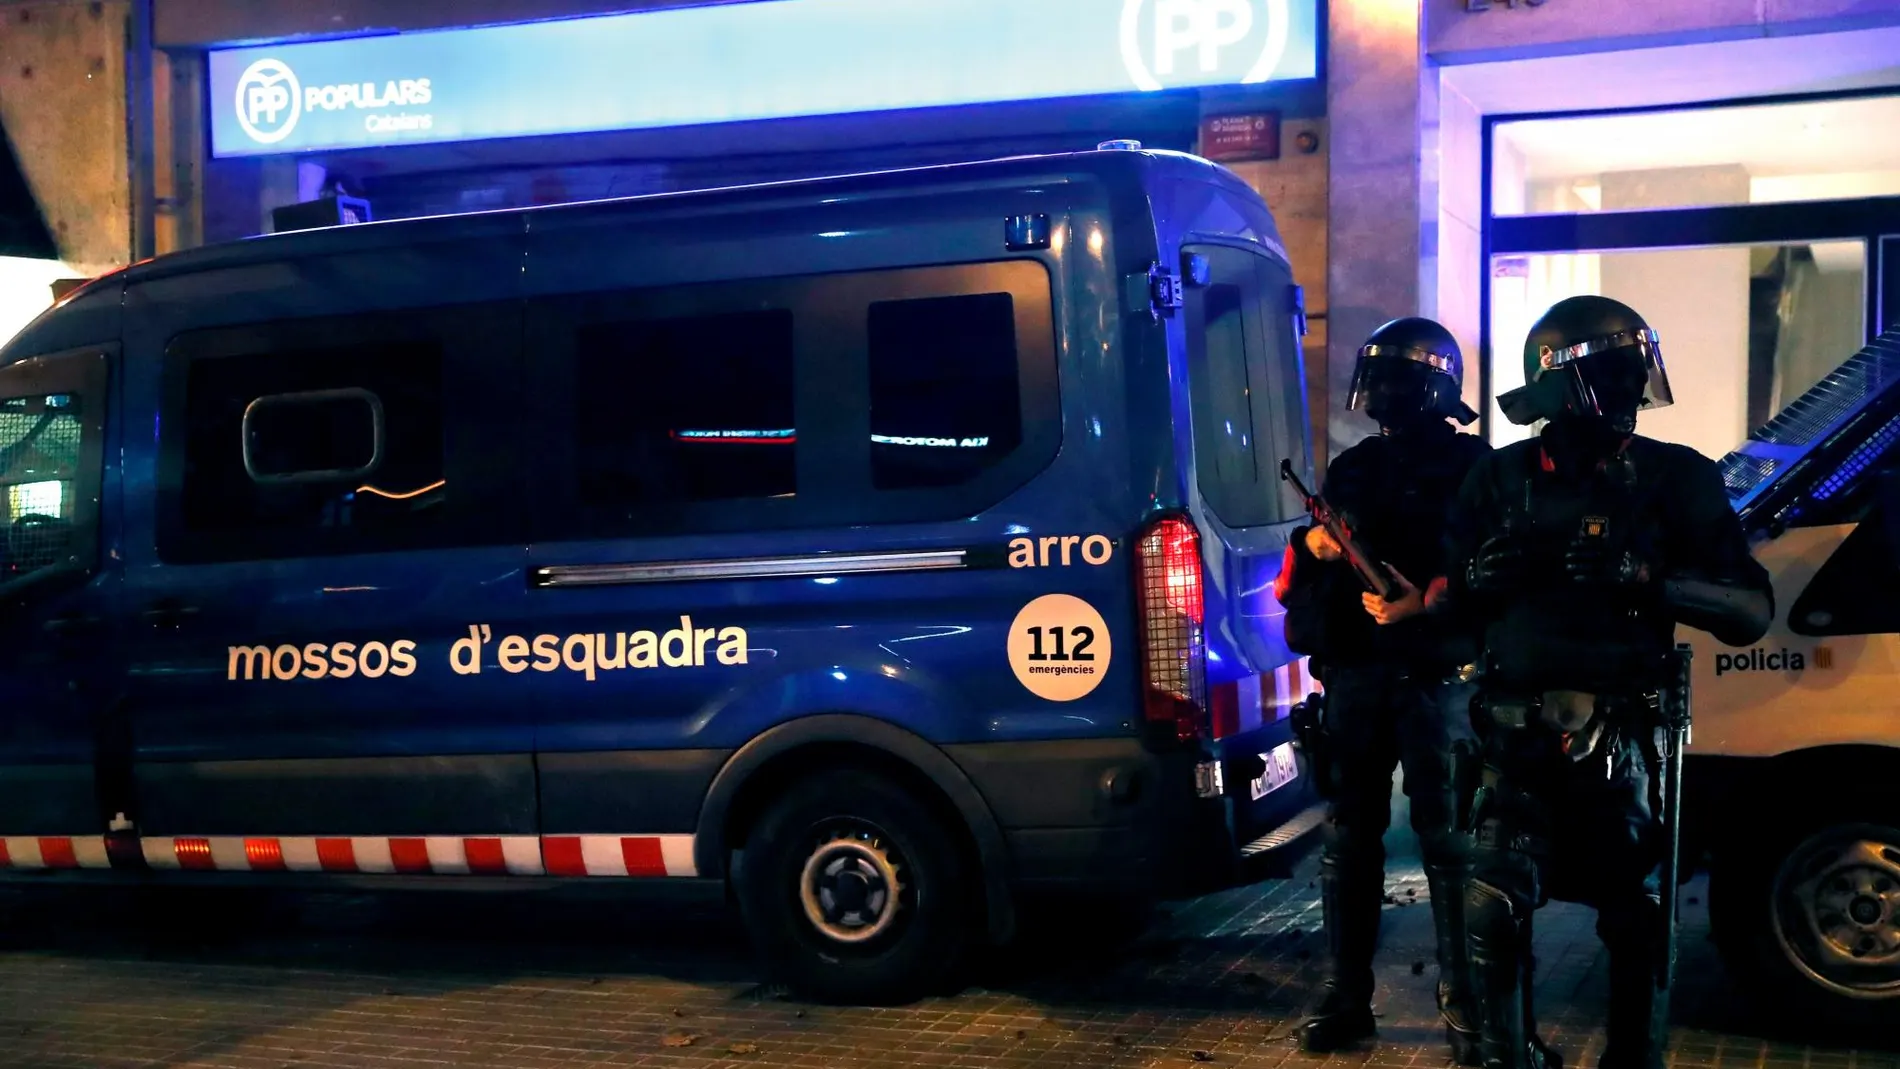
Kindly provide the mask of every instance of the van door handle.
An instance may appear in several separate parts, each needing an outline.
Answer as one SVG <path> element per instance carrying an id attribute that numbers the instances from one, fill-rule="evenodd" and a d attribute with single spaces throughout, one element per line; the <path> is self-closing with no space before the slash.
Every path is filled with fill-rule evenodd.
<path id="1" fill-rule="evenodd" d="M 198 614 L 199 608 L 191 606 L 186 606 L 174 601 L 165 601 L 155 605 L 144 612 L 141 617 L 147 624 L 156 629 L 167 630 L 176 629 Z"/>

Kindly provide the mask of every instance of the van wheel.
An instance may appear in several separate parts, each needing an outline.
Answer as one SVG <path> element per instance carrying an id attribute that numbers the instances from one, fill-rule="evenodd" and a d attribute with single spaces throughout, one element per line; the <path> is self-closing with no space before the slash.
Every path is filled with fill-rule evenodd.
<path id="1" fill-rule="evenodd" d="M 958 964 L 969 938 L 973 914 L 969 870 L 945 822 L 912 794 L 882 776 L 858 769 L 826 772 L 797 783 L 766 810 L 750 834 L 734 870 L 737 896 L 749 933 L 777 974 L 801 995 L 822 1001 L 867 1004 L 908 1002 L 940 988 Z"/>
<path id="2" fill-rule="evenodd" d="M 1818 1015 L 1846 1025 L 1868 1024 L 1900 1008 L 1900 826 L 1843 817 L 1838 811 L 1789 822 L 1747 846 L 1730 846 L 1712 872 L 1711 911 L 1717 941 L 1727 961 L 1750 989 L 1767 999 L 1787 999 Z M 1875 806 L 1852 807 L 1862 819 Z"/>

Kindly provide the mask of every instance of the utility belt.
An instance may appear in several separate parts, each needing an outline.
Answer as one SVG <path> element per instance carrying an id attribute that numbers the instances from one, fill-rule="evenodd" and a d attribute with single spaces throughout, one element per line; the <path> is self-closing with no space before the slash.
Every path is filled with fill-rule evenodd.
<path id="1" fill-rule="evenodd" d="M 1578 763 L 1606 749 L 1617 735 L 1642 737 L 1663 723 L 1661 695 L 1657 690 L 1630 694 L 1602 694 L 1569 690 L 1515 691 L 1482 687 L 1471 702 L 1472 727 L 1482 738 L 1495 739 L 1503 750 L 1514 751 L 1555 743 L 1560 753 Z"/>
<path id="2" fill-rule="evenodd" d="M 1330 677 L 1349 673 L 1390 682 L 1410 682 L 1425 686 L 1464 684 L 1478 678 L 1478 667 L 1474 664 L 1447 666 L 1442 661 L 1393 659 L 1337 660 L 1320 661 L 1316 656 L 1311 663 L 1312 675 L 1323 683 Z"/>
<path id="3" fill-rule="evenodd" d="M 1450 773 L 1456 801 L 1456 827 L 1473 835 L 1477 845 L 1540 856 L 1547 851 L 1548 812 L 1542 800 L 1529 789 L 1539 769 L 1594 768 L 1606 779 L 1614 777 L 1625 740 L 1632 741 L 1652 773 L 1660 770 L 1664 696 L 1659 690 L 1624 694 L 1596 694 L 1568 690 L 1524 691 L 1484 687 L 1472 700 L 1471 713 L 1474 730 L 1481 742 L 1460 741 L 1452 746 Z"/>
<path id="4" fill-rule="evenodd" d="M 1296 752 L 1305 762 L 1305 771 L 1320 797 L 1330 801 L 1337 795 L 1335 748 L 1325 717 L 1326 694 L 1317 691 L 1294 705 L 1288 714 Z M 1467 684 L 1477 677 L 1476 665 L 1467 665 L 1452 669 L 1435 668 L 1386 662 L 1314 665 L 1314 675 L 1323 681 L 1338 672 L 1375 674 L 1384 681 L 1449 686 Z"/>

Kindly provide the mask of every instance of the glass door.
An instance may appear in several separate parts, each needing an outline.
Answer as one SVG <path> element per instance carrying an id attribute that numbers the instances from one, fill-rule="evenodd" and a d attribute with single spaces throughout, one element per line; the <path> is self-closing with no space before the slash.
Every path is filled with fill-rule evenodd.
<path id="1" fill-rule="evenodd" d="M 1681 247 L 1500 254 L 1492 256 L 1490 286 L 1491 389 L 1490 438 L 1496 445 L 1527 436 L 1532 429 L 1510 425 L 1496 408 L 1495 396 L 1523 384 L 1522 345 L 1533 323 L 1553 303 L 1575 295 L 1598 294 L 1614 298 L 1638 310 L 1660 334 L 1677 404 L 1642 417 L 1643 434 L 1692 446 L 1707 456 L 1719 458 L 1866 344 L 1876 315 L 1891 323 L 1900 313 L 1900 237 L 1879 240 L 1785 241 Z"/>
<path id="2" fill-rule="evenodd" d="M 1644 434 L 1690 445 L 1712 458 L 1725 454 L 1900 318 L 1900 144 L 1866 134 L 1900 124 L 1900 96 L 1890 89 L 1628 111 L 1497 117 L 1486 121 L 1483 357 L 1485 434 L 1499 444 L 1530 433 L 1503 420 L 1494 398 L 1523 382 L 1523 343 L 1529 328 L 1550 304 L 1576 294 L 1602 294 L 1631 305 L 1659 331 L 1677 404 L 1642 418 Z"/>

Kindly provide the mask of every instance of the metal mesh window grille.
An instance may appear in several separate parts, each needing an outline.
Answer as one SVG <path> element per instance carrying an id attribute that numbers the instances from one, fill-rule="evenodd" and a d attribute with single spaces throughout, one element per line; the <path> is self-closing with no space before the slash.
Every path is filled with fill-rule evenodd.
<path id="1" fill-rule="evenodd" d="M 1900 331 L 1890 330 L 1855 354 L 1751 435 L 1748 442 L 1719 460 L 1720 471 L 1731 503 L 1739 508 L 1749 506 L 1799 463 L 1827 447 L 1837 434 L 1873 410 L 1900 381 Z M 1855 450 L 1825 481 L 1814 495 L 1816 500 L 1827 499 L 1846 487 L 1893 443 L 1890 421 L 1871 434 L 1869 443 Z"/>
<path id="2" fill-rule="evenodd" d="M 1860 351 L 1778 414 L 1752 436 L 1753 440 L 1776 445 L 1812 445 L 1872 397 L 1900 380 L 1900 331 L 1890 331 Z"/>
<path id="3" fill-rule="evenodd" d="M 72 523 L 76 503 L 73 476 L 79 465 L 82 429 L 76 406 L 69 395 L 17 398 L 0 401 L 0 582 L 57 564 L 71 554 L 77 535 Z"/>
<path id="4" fill-rule="evenodd" d="M 1141 541 L 1141 601 L 1143 620 L 1145 665 L 1149 687 L 1201 707 L 1205 700 L 1204 645 L 1201 632 L 1204 608 L 1197 532 L 1189 522 L 1170 518 L 1157 524 Z"/>

